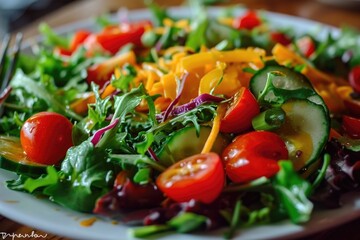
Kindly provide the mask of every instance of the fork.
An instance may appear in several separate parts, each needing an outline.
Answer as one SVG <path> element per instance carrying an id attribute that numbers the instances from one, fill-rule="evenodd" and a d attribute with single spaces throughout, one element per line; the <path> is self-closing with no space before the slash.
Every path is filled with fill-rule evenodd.
<path id="1" fill-rule="evenodd" d="M 3 114 L 4 110 L 4 104 L 3 104 L 8 96 L 11 90 L 11 87 L 9 86 L 10 80 L 12 77 L 14 73 L 16 64 L 20 50 L 20 48 L 23 36 L 22 33 L 17 33 L 16 36 L 15 44 L 12 51 L 12 58 L 10 63 L 5 73 L 5 65 L 7 53 L 10 43 L 11 38 L 10 34 L 6 34 L 2 42 L 2 46 L 0 54 L 0 76 L 4 76 L 4 77 L 1 82 L 0 93 L 0 118 Z"/>

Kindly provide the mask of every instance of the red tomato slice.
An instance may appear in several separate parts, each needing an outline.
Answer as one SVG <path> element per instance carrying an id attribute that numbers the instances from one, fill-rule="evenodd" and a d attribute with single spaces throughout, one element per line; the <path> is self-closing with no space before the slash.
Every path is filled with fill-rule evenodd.
<path id="1" fill-rule="evenodd" d="M 121 47 L 129 43 L 131 43 L 138 47 L 142 45 L 141 41 L 141 37 L 145 31 L 147 27 L 151 26 L 151 22 L 147 21 L 142 21 L 134 23 L 123 24 L 119 26 L 110 26 L 106 28 L 101 32 L 97 34 L 92 35 L 91 38 L 87 39 L 85 45 L 88 49 L 89 52 L 97 52 L 101 48 L 106 51 L 110 52 L 113 55 L 118 52 Z"/>
<path id="2" fill-rule="evenodd" d="M 349 98 L 344 100 L 344 104 L 348 110 L 349 115 L 351 112 L 351 116 L 360 117 L 360 101 Z"/>
<path id="3" fill-rule="evenodd" d="M 221 120 L 220 131 L 227 133 L 239 133 L 249 129 L 251 129 L 252 123 L 251 125 L 252 120 L 255 116 L 259 114 L 260 110 L 258 102 L 248 88 L 242 87 L 239 92 L 235 94 L 231 102 L 229 103 L 228 108 L 223 119 Z"/>
<path id="4" fill-rule="evenodd" d="M 58 55 L 66 56 L 70 56 L 72 55 L 72 51 L 68 49 L 60 47 L 55 47 L 54 49 L 54 53 Z"/>
<path id="5" fill-rule="evenodd" d="M 157 177 L 156 183 L 161 191 L 170 198 L 178 202 L 186 202 L 192 199 L 205 203 L 210 203 L 216 199 L 220 194 L 224 186 L 225 180 L 225 174 L 220 157 L 215 153 L 208 153 L 204 154 L 198 154 L 182 160 L 174 164 Z"/>
<path id="6" fill-rule="evenodd" d="M 51 112 L 42 112 L 34 115 L 25 121 L 21 129 L 20 136 L 21 144 L 26 154 L 32 161 L 43 164 L 52 165 L 57 163 L 64 158 L 68 149 L 73 145 L 72 140 L 72 124 L 65 116 Z"/>
<path id="7" fill-rule="evenodd" d="M 82 44 L 83 44 L 86 39 L 91 35 L 91 32 L 86 30 L 80 30 L 76 32 L 72 38 L 70 45 L 70 51 L 73 52 Z"/>
<path id="8" fill-rule="evenodd" d="M 360 139 L 360 119 L 344 115 L 342 118 L 342 127 L 347 136 L 352 137 L 350 138 Z"/>
<path id="9" fill-rule="evenodd" d="M 91 32 L 84 30 L 80 30 L 74 34 L 71 40 L 69 48 L 55 47 L 54 52 L 57 54 L 65 56 L 71 56 L 74 51 L 87 39 L 87 37 L 91 35 Z"/>
<path id="10" fill-rule="evenodd" d="M 358 66 L 353 67 L 349 73 L 349 75 L 348 77 L 350 85 L 351 85 L 355 92 L 360 93 L 360 65 Z"/>
<path id="11" fill-rule="evenodd" d="M 289 45 L 292 41 L 291 40 L 286 34 L 279 32 L 272 32 L 270 36 L 271 36 L 271 40 L 276 43 L 279 43 L 285 46 Z"/>
<path id="12" fill-rule="evenodd" d="M 281 159 L 288 159 L 288 151 L 284 142 L 277 134 L 266 131 L 255 131 L 236 137 L 234 141 L 223 151 L 222 155 L 225 165 L 225 170 L 228 177 L 235 183 L 243 183 L 251 181 L 263 176 L 268 177 L 272 177 L 279 171 L 279 167 L 277 161 Z"/>
<path id="13" fill-rule="evenodd" d="M 296 41 L 296 43 L 301 53 L 307 58 L 308 58 L 315 52 L 316 48 L 314 41 L 308 36 L 304 36 Z"/>
<path id="14" fill-rule="evenodd" d="M 245 13 L 245 15 L 234 19 L 233 26 L 234 28 L 239 29 L 246 29 L 250 30 L 258 26 L 262 23 L 261 19 L 257 16 L 256 12 L 252 11 L 249 11 Z"/>

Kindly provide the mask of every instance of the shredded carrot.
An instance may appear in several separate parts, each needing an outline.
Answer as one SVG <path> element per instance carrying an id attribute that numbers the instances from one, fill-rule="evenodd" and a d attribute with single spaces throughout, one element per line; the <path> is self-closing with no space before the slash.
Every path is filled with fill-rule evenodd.
<path id="1" fill-rule="evenodd" d="M 220 104 L 217 109 L 217 113 L 214 119 L 212 128 L 208 138 L 203 148 L 201 153 L 206 153 L 210 152 L 214 144 L 219 133 L 221 120 L 223 117 L 225 113 L 226 108 L 224 104 Z"/>

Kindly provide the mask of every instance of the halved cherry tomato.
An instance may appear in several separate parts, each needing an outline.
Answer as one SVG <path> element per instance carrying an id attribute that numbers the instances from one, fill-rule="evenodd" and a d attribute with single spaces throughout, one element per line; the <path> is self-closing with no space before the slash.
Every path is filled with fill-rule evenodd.
<path id="1" fill-rule="evenodd" d="M 352 117 L 345 115 L 342 118 L 342 127 L 346 135 L 352 138 L 359 139 L 360 137 L 360 119 Z"/>
<path id="2" fill-rule="evenodd" d="M 268 177 L 272 177 L 279 171 L 279 167 L 277 161 L 283 159 L 288 159 L 288 151 L 284 142 L 277 134 L 266 131 L 253 131 L 235 138 L 233 142 L 223 151 L 222 155 L 225 165 L 225 170 L 228 177 L 235 183 L 245 183 L 263 176 Z"/>
<path id="3" fill-rule="evenodd" d="M 233 26 L 234 28 L 239 29 L 246 29 L 250 30 L 260 25 L 262 21 L 261 20 L 254 11 L 249 11 L 244 14 L 244 15 L 234 19 Z"/>
<path id="4" fill-rule="evenodd" d="M 121 47 L 129 43 L 131 43 L 138 47 L 142 46 L 141 41 L 141 37 L 145 31 L 147 27 L 151 26 L 151 21 L 138 21 L 140 22 L 122 24 L 118 26 L 112 26 L 106 27 L 101 33 L 94 34 L 87 38 L 84 44 L 88 51 L 89 55 L 90 55 L 101 50 L 101 49 L 110 52 L 112 55 L 118 52 Z"/>
<path id="5" fill-rule="evenodd" d="M 314 41 L 308 36 L 304 36 L 296 41 L 296 43 L 301 53 L 307 58 L 308 58 L 315 52 L 316 48 Z"/>
<path id="6" fill-rule="evenodd" d="M 292 41 L 291 40 L 285 33 L 279 32 L 273 32 L 269 35 L 271 36 L 271 40 L 276 43 L 279 43 L 285 46 L 289 45 Z"/>
<path id="7" fill-rule="evenodd" d="M 225 175 L 221 160 L 218 154 L 214 153 L 207 153 L 205 154 L 200 154 L 189 157 L 174 164 L 157 177 L 156 183 L 160 190 L 168 197 L 178 202 L 185 202 L 193 199 L 205 203 L 210 203 L 216 199 L 220 194 L 224 186 L 225 179 Z"/>
<path id="8" fill-rule="evenodd" d="M 252 120 L 255 116 L 259 114 L 260 110 L 258 102 L 248 88 L 242 87 L 233 97 L 232 101 L 229 103 L 228 108 L 223 119 L 221 120 L 220 131 L 227 133 L 238 133 L 242 132 L 251 128 L 251 124 Z"/>
<path id="9" fill-rule="evenodd" d="M 349 73 L 348 79 L 350 84 L 354 90 L 355 92 L 360 93 L 360 65 L 353 67 Z"/>
<path id="10" fill-rule="evenodd" d="M 26 154 L 31 161 L 48 165 L 52 165 L 57 163 L 64 158 L 68 149 L 73 145 L 72 140 L 72 123 L 65 117 L 63 115 L 51 112 L 40 112 L 27 119 L 21 128 L 20 137 L 21 144 Z"/>

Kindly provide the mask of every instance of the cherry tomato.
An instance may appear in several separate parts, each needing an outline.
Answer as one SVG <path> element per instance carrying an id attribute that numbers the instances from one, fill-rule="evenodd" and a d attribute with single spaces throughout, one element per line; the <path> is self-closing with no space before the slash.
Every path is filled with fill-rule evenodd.
<path id="1" fill-rule="evenodd" d="M 345 107 L 347 108 L 349 113 L 351 113 L 351 116 L 358 117 L 360 117 L 360 102 L 359 100 L 351 99 L 351 96 L 349 99 L 345 99 L 344 102 Z"/>
<path id="2" fill-rule="evenodd" d="M 246 29 L 251 30 L 256 27 L 260 25 L 262 23 L 261 19 L 257 16 L 256 12 L 252 11 L 248 11 L 242 16 L 234 19 L 233 26 L 234 28 L 239 29 Z"/>
<path id="3" fill-rule="evenodd" d="M 90 32 L 86 30 L 78 30 L 73 36 L 71 40 L 69 48 L 57 47 L 54 48 L 54 52 L 60 55 L 69 56 L 71 56 L 74 51 L 82 44 L 91 33 L 92 32 Z"/>
<path id="4" fill-rule="evenodd" d="M 200 154 L 189 157 L 176 163 L 159 175 L 156 181 L 157 185 L 162 192 L 170 198 L 178 202 L 186 202 L 192 199 L 205 203 L 210 203 L 216 199 L 220 194 L 223 188 L 225 180 L 225 174 L 220 157 L 215 153 L 207 153 L 205 154 Z"/>
<path id="5" fill-rule="evenodd" d="M 278 172 L 279 168 L 277 161 L 281 159 L 288 159 L 288 151 L 284 142 L 277 134 L 266 131 L 253 131 L 235 138 L 233 142 L 223 151 L 222 155 L 225 165 L 225 170 L 228 177 L 235 183 L 244 183 L 264 176 L 266 177 L 270 177 L 274 175 Z"/>
<path id="6" fill-rule="evenodd" d="M 355 92 L 360 93 L 360 65 L 353 67 L 349 73 L 349 75 L 348 77 L 350 85 L 351 85 Z"/>
<path id="7" fill-rule="evenodd" d="M 233 97 L 232 101 L 229 103 L 228 108 L 223 119 L 221 120 L 220 131 L 227 133 L 238 133 L 242 132 L 251 128 L 251 124 L 252 120 L 255 116 L 259 114 L 260 110 L 259 105 L 250 90 L 244 87 L 242 87 Z"/>
<path id="8" fill-rule="evenodd" d="M 285 46 L 289 45 L 292 42 L 290 38 L 285 34 L 281 32 L 272 32 L 270 36 L 272 41 L 276 43 L 279 43 Z"/>
<path id="9" fill-rule="evenodd" d="M 308 36 L 304 36 L 296 41 L 296 43 L 301 53 L 307 58 L 308 58 L 315 52 L 316 48 L 314 41 Z"/>
<path id="10" fill-rule="evenodd" d="M 350 138 L 360 139 L 360 119 L 352 117 L 345 115 L 342 118 L 342 127 L 347 136 L 352 137 Z"/>
<path id="11" fill-rule="evenodd" d="M 76 32 L 72 38 L 70 45 L 70 51 L 74 52 L 80 45 L 84 43 L 84 42 L 91 34 L 92 33 L 86 30 L 80 30 Z"/>
<path id="12" fill-rule="evenodd" d="M 64 158 L 68 149 L 72 146 L 72 124 L 65 116 L 51 112 L 40 112 L 27 119 L 21 128 L 20 137 L 21 144 L 26 154 L 32 161 L 43 164 L 50 165 L 57 163 Z"/>
<path id="13" fill-rule="evenodd" d="M 84 44 L 88 51 L 89 55 L 91 55 L 99 51 L 105 50 L 109 52 L 113 55 L 123 46 L 129 43 L 131 43 L 138 47 L 142 46 L 141 41 L 141 37 L 145 31 L 147 27 L 151 26 L 151 22 L 147 21 L 139 21 L 139 22 L 123 24 L 119 26 L 110 26 L 105 28 L 102 32 L 89 36 L 86 40 Z"/>

